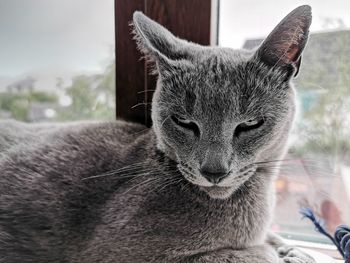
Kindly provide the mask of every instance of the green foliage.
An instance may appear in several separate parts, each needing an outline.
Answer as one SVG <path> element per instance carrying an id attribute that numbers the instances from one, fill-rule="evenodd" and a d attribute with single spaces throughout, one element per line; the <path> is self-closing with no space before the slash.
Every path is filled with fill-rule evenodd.
<path id="1" fill-rule="evenodd" d="M 10 113 L 12 118 L 23 121 L 29 121 L 29 112 L 30 106 L 34 103 L 58 103 L 58 98 L 56 95 L 42 91 L 29 91 L 15 92 L 7 91 L 5 92 L 0 92 L 0 111 L 5 111 Z"/>
<path id="2" fill-rule="evenodd" d="M 57 82 L 56 86 L 58 91 L 63 92 L 71 99 L 71 104 L 65 107 L 61 106 L 56 92 L 50 92 L 38 91 L 32 86 L 4 92 L 0 92 L 0 117 L 8 115 L 12 118 L 23 121 L 33 121 L 29 116 L 33 105 L 39 106 L 49 104 L 56 110 L 57 115 L 49 120 L 56 121 L 65 121 L 89 119 L 107 120 L 111 120 L 115 119 L 115 62 L 111 61 L 107 66 L 105 70 L 102 74 L 88 75 L 81 75 L 73 77 L 71 86 L 64 87 L 64 82 L 62 78 L 57 78 Z"/>
<path id="3" fill-rule="evenodd" d="M 307 103 L 303 103 L 302 121 L 297 129 L 298 135 L 304 143 L 298 146 L 295 150 L 300 153 L 311 152 L 326 153 L 331 155 L 336 159 L 347 158 L 350 148 L 349 140 L 350 136 L 350 120 L 348 116 L 350 109 L 350 31 L 337 31 L 333 32 L 312 34 L 303 58 L 303 67 L 300 75 L 296 82 L 297 89 Z"/>
<path id="4" fill-rule="evenodd" d="M 57 95 L 50 93 L 49 93 L 42 91 L 33 91 L 29 93 L 29 100 L 32 101 L 36 102 L 51 103 L 57 103 L 58 99 Z"/>
<path id="5" fill-rule="evenodd" d="M 96 95 L 90 87 L 90 83 L 91 81 L 89 77 L 84 75 L 73 78 L 71 86 L 66 88 L 65 92 L 72 100 L 72 104 L 63 110 L 60 114 L 59 119 L 64 120 L 70 120 L 87 119 L 91 118 L 92 112 L 94 108 L 95 99 Z"/>
<path id="6" fill-rule="evenodd" d="M 12 106 L 16 101 L 21 100 L 24 98 L 19 94 L 15 94 L 8 92 L 1 92 L 0 95 L 0 106 L 1 110 L 11 111 Z"/>
<path id="7" fill-rule="evenodd" d="M 91 76 L 83 75 L 77 76 L 72 79 L 72 84 L 64 89 L 66 95 L 70 97 L 72 102 L 71 104 L 60 111 L 57 119 L 62 121 L 71 120 L 93 119 L 104 120 L 111 120 L 115 119 L 115 64 L 113 60 L 107 67 L 104 74 Z M 58 84 L 63 85 L 60 81 Z"/>
<path id="8" fill-rule="evenodd" d="M 14 100 L 10 107 L 10 110 L 12 117 L 18 120 L 24 121 L 28 121 L 28 105 L 26 102 L 19 100 Z"/>

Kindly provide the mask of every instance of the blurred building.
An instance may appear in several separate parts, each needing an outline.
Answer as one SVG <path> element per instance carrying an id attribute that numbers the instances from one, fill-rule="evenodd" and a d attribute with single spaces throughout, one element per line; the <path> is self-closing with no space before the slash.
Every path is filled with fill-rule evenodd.
<path id="1" fill-rule="evenodd" d="M 37 81 L 33 78 L 31 77 L 27 77 L 23 79 L 21 79 L 7 86 L 6 88 L 8 92 L 16 92 L 20 93 L 21 92 L 25 92 L 29 91 L 29 92 L 33 91 L 34 87 L 34 83 Z"/>

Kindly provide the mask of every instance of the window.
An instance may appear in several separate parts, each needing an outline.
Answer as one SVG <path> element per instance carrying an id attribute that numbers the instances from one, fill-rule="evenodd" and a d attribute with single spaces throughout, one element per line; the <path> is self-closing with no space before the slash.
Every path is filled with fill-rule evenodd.
<path id="1" fill-rule="evenodd" d="M 44 0 L 33 0 L 29 1 L 14 0 L 1 2 L 0 15 L 0 119 L 6 119 L 11 118 L 28 122 L 61 121 L 84 119 L 115 119 L 115 76 L 114 43 L 114 0 L 108 0 L 100 1 L 70 0 L 48 1 Z"/>
<path id="2" fill-rule="evenodd" d="M 161 1 L 116 1 L 116 13 L 113 0 L 58 0 L 54 1 L 40 0 L 13 0 L 0 3 L 0 119 L 10 118 L 30 122 L 64 121 L 86 119 L 115 119 L 116 101 L 125 104 L 117 111 L 120 117 L 149 124 L 149 105 L 155 78 L 147 75 L 147 69 L 131 38 L 129 25 L 133 10 L 140 10 L 167 27 L 178 36 L 203 44 L 215 43 L 213 31 L 217 25 L 210 25 L 209 17 L 215 18 L 215 3 L 219 3 L 218 30 L 219 45 L 234 48 L 255 48 L 285 15 L 299 4 L 311 4 L 314 16 L 309 43 L 304 53 L 301 71 L 295 81 L 300 109 L 291 139 L 291 148 L 283 164 L 276 186 L 278 197 L 274 230 L 289 238 L 324 243 L 329 242 L 316 232 L 309 221 L 303 220 L 298 212 L 300 207 L 311 206 L 332 234 L 336 225 L 350 222 L 350 120 L 347 116 L 350 106 L 350 28 L 349 1 L 335 0 L 330 3 L 322 3 L 316 0 L 296 1 L 221 0 Z M 180 16 L 189 10 L 198 11 L 194 22 L 192 16 Z M 116 99 L 115 76 L 116 64 L 119 89 Z M 115 46 L 121 50 L 115 62 Z M 163 13 L 158 10 L 177 10 L 172 13 Z M 114 27 L 116 14 L 119 25 L 119 29 Z M 121 36 L 114 44 L 115 32 Z"/>
<path id="3" fill-rule="evenodd" d="M 289 11 L 301 4 L 310 4 L 313 9 L 313 22 L 308 45 L 305 50 L 299 75 L 294 81 L 298 94 L 298 101 L 300 110 L 295 127 L 291 137 L 291 148 L 288 155 L 282 165 L 280 175 L 276 183 L 276 190 L 278 195 L 274 229 L 285 237 L 307 241 L 328 243 L 329 241 L 315 231 L 313 225 L 307 220 L 301 220 L 301 216 L 298 211 L 300 207 L 311 207 L 323 221 L 330 233 L 334 233 L 335 227 L 340 224 L 350 222 L 350 146 L 349 142 L 350 134 L 350 121 L 348 113 L 350 112 L 350 80 L 349 76 L 350 68 L 350 16 L 348 12 L 350 3 L 344 0 L 337 0 L 327 3 L 314 0 L 302 1 L 266 1 L 220 0 L 220 10 L 219 45 L 237 48 L 255 48 Z"/>

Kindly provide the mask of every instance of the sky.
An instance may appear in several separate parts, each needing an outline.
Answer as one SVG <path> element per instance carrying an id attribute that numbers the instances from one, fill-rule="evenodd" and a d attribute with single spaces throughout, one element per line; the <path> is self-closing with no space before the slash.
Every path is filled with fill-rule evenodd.
<path id="1" fill-rule="evenodd" d="M 312 6 L 313 19 L 311 27 L 311 32 L 316 32 L 324 30 L 324 21 L 329 18 L 336 19 L 341 18 L 348 29 L 350 26 L 350 0 L 221 0 L 220 4 L 219 37 L 219 44 L 223 46 L 235 48 L 242 48 L 244 41 L 248 38 L 259 38 L 267 36 L 279 22 L 292 10 L 298 6 L 306 4 Z"/>
<path id="2" fill-rule="evenodd" d="M 114 0 L 0 0 L 0 78 L 11 78 L 23 75 L 39 75 L 43 77 L 56 73 L 69 75 L 73 72 L 92 71 L 101 71 L 106 61 L 114 56 Z"/>
<path id="3" fill-rule="evenodd" d="M 83 72 L 100 72 L 114 55 L 114 0 L 0 0 L 0 89 L 17 79 L 30 75 L 38 79 L 38 87 L 49 87 L 53 85 L 57 76 L 68 80 L 75 74 Z M 220 19 L 220 45 L 236 48 L 240 48 L 246 39 L 266 36 L 281 19 L 290 11 L 297 6 L 303 4 L 310 4 L 313 8 L 314 18 L 311 30 L 318 31 L 323 29 L 323 18 L 341 18 L 347 26 L 350 26 L 350 0 L 334 0 L 330 1 L 316 0 L 221 0 Z"/>

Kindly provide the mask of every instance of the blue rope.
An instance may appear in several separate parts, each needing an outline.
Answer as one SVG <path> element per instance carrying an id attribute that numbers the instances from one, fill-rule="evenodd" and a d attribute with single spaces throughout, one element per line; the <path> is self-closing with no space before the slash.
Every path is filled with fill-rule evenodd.
<path id="1" fill-rule="evenodd" d="M 311 208 L 302 208 L 301 207 L 300 212 L 303 216 L 303 218 L 307 218 L 311 220 L 313 223 L 317 231 L 324 235 L 332 241 L 337 248 L 338 250 L 345 260 L 345 263 L 350 263 L 350 228 L 349 226 L 341 225 L 337 227 L 335 233 L 334 237 L 333 237 L 328 233 L 320 220 L 316 218 Z"/>
<path id="2" fill-rule="evenodd" d="M 350 263 L 350 228 L 349 226 L 341 225 L 336 228 L 336 229 L 334 238 L 338 249 L 339 251 L 339 247 L 343 252 L 343 256 L 345 260 L 345 263 Z"/>

